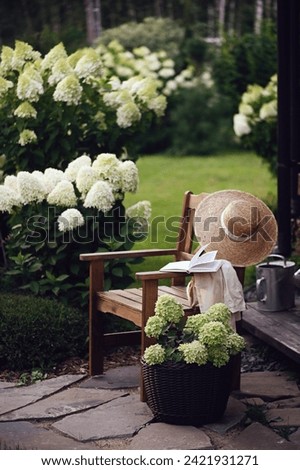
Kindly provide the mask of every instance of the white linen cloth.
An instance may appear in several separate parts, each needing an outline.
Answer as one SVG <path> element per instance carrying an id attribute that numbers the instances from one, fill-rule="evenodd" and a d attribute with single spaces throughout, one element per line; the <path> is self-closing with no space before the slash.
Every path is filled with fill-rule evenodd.
<path id="1" fill-rule="evenodd" d="M 230 262 L 226 260 L 222 260 L 222 264 L 218 271 L 212 272 L 194 273 L 192 279 L 187 286 L 187 295 L 191 306 L 195 306 L 199 305 L 200 312 L 205 312 L 212 305 L 216 303 L 223 303 L 229 308 L 232 314 L 231 324 L 235 330 L 235 322 L 241 319 L 241 312 L 245 310 L 246 307 L 244 297 L 243 288 L 235 270 Z"/>

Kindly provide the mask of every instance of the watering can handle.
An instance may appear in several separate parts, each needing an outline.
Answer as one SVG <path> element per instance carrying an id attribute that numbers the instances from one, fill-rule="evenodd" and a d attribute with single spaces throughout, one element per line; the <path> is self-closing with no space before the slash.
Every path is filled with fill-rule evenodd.
<path id="1" fill-rule="evenodd" d="M 267 294 L 263 286 L 265 285 L 265 278 L 263 277 L 259 278 L 261 279 L 257 279 L 256 284 L 257 296 L 259 301 L 262 302 L 266 302 L 267 300 Z"/>
<path id="2" fill-rule="evenodd" d="M 273 254 L 269 255 L 266 259 L 268 265 L 269 263 L 269 258 L 276 257 L 274 258 L 278 258 L 282 260 L 283 260 L 285 268 L 286 266 L 286 258 L 282 255 L 276 254 Z"/>

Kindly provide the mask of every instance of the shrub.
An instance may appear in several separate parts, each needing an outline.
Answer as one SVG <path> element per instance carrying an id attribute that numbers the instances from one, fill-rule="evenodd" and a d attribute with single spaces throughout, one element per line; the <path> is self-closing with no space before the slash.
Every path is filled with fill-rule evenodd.
<path id="1" fill-rule="evenodd" d="M 128 151 L 133 161 L 137 156 L 133 135 L 144 131 L 151 120 L 163 114 L 166 106 L 166 98 L 157 91 L 158 84 L 152 77 L 139 75 L 131 70 L 130 77 L 135 76 L 130 82 L 127 76 L 115 77 L 111 82 L 112 72 L 105 64 L 106 49 L 96 52 L 92 47 L 79 50 L 69 56 L 61 42 L 43 57 L 28 44 L 17 41 L 14 49 L 6 46 L 2 47 L 0 65 L 0 119 L 2 124 L 0 130 L 0 154 L 7 156 L 3 169 L 6 174 L 22 170 L 44 170 L 48 165 L 59 169 L 85 152 L 89 154 L 96 155 L 102 151 L 115 153 L 119 158 Z M 116 47 L 113 52 L 117 55 L 119 51 Z"/>
<path id="2" fill-rule="evenodd" d="M 87 315 L 76 309 L 65 305 L 56 300 L 44 299 L 33 296 L 0 293 L 0 367 L 15 370 L 24 370 L 36 367 L 46 370 L 56 365 L 60 362 L 72 356 L 83 357 L 87 354 L 87 338 L 88 334 L 87 323 Z"/>
<path id="3" fill-rule="evenodd" d="M 88 284 L 88 266 L 78 258 L 81 253 L 105 251 L 129 250 L 137 239 L 141 239 L 147 232 L 147 226 L 151 213 L 150 202 L 142 201 L 128 209 L 129 217 L 125 211 L 123 200 L 127 192 L 135 192 L 138 186 L 138 171 L 135 163 L 129 160 L 121 161 L 113 154 L 99 154 L 93 161 L 89 156 L 83 155 L 69 164 L 64 172 L 54 168 L 47 168 L 44 173 L 39 171 L 30 172 L 20 171 L 17 176 L 11 175 L 5 177 L 4 184 L 0 186 L 0 213 L 10 214 L 7 222 L 11 230 L 5 243 L 10 266 L 5 277 L 10 277 L 14 285 L 40 295 L 63 296 L 64 301 L 77 305 L 87 304 Z M 130 272 L 125 260 L 117 259 L 106 264 L 106 288 L 115 287 L 124 287 L 131 281 Z"/>
<path id="4" fill-rule="evenodd" d="M 260 34 L 246 34 L 239 37 L 235 36 L 227 37 L 223 43 L 220 49 L 215 56 L 213 68 L 213 73 L 218 90 L 222 95 L 230 98 L 232 105 L 232 112 L 237 108 L 241 94 L 246 90 L 248 83 L 256 83 L 262 86 L 266 85 L 270 76 L 277 72 L 277 45 L 275 28 L 273 22 L 266 22 L 263 26 L 262 30 Z"/>
<path id="5" fill-rule="evenodd" d="M 277 75 L 273 75 L 265 88 L 257 84 L 247 86 L 246 92 L 242 95 L 238 113 L 234 115 L 234 132 L 245 148 L 254 149 L 257 154 L 262 157 L 268 165 L 271 172 L 276 176 L 277 170 Z"/>
<path id="6" fill-rule="evenodd" d="M 208 87 L 199 81 L 199 85 L 195 88 L 182 90 L 172 97 L 167 115 L 169 120 L 168 130 L 169 136 L 169 143 L 170 149 L 167 151 L 179 155 L 208 155 L 218 151 L 222 146 L 227 148 L 234 145 L 231 120 L 228 116 L 228 103 L 225 97 L 220 97 L 213 86 Z"/>
<path id="7" fill-rule="evenodd" d="M 164 50 L 168 56 L 174 59 L 179 55 L 179 50 L 180 44 L 184 37 L 184 30 L 178 23 L 169 18 L 159 18 L 147 17 L 141 23 L 133 22 L 125 23 L 117 27 L 108 29 L 102 32 L 99 43 L 107 45 L 113 40 L 117 40 L 126 49 L 130 50 L 140 46 L 145 46 L 154 51 Z"/>

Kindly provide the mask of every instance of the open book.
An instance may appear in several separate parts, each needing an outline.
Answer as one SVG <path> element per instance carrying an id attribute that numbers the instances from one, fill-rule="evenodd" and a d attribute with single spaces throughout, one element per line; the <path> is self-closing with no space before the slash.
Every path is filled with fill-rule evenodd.
<path id="1" fill-rule="evenodd" d="M 223 260 L 216 260 L 215 258 L 218 251 L 212 251 L 205 253 L 205 250 L 208 245 L 205 245 L 200 248 L 192 258 L 191 260 L 170 262 L 161 268 L 160 271 L 173 272 L 199 273 L 204 272 L 216 272 L 221 266 Z"/>

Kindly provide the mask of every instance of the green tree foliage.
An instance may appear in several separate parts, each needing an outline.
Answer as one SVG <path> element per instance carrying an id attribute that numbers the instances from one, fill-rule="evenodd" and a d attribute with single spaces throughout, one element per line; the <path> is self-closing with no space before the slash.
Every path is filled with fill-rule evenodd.
<path id="1" fill-rule="evenodd" d="M 84 8 L 84 2 L 81 0 L 53 0 L 50 2 L 46 0 L 1 0 L 0 7 L 0 43 L 12 46 L 16 39 L 22 40 L 28 42 L 41 52 L 45 53 L 60 41 L 64 42 L 68 52 L 72 52 L 81 46 L 86 45 L 86 32 Z"/>
<path id="2" fill-rule="evenodd" d="M 217 51 L 213 67 L 213 72 L 219 92 L 224 95 L 230 98 L 232 102 L 232 114 L 236 111 L 242 93 L 244 93 L 249 83 L 256 83 L 264 87 L 268 83 L 270 76 L 277 72 L 277 50 L 276 33 L 274 24 L 266 23 L 260 35 L 250 34 L 239 36 L 226 37 L 219 51 Z"/>

